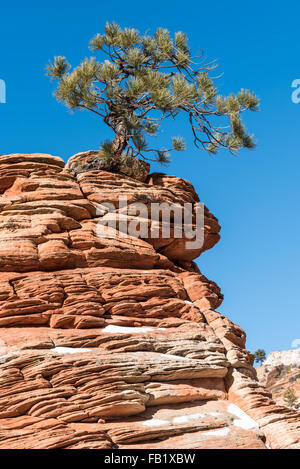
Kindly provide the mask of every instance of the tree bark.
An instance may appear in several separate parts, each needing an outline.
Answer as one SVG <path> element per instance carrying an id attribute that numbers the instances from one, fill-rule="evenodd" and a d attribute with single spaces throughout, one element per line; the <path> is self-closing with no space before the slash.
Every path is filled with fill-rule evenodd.
<path id="1" fill-rule="evenodd" d="M 116 134 L 114 138 L 112 143 L 113 153 L 114 158 L 120 158 L 127 145 L 129 137 L 128 134 L 128 130 L 123 120 L 117 124 L 116 129 Z"/>

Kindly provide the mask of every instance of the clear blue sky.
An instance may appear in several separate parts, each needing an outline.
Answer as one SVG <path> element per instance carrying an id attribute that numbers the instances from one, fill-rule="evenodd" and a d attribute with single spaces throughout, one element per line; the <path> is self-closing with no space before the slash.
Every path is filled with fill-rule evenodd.
<path id="1" fill-rule="evenodd" d="M 106 21 L 115 21 L 124 26 L 132 26 L 143 32 L 161 26 L 173 31 L 182 30 L 189 35 L 191 48 L 199 46 L 205 50 L 209 58 L 218 59 L 223 76 L 218 82 L 222 93 L 236 92 L 242 87 L 255 91 L 261 98 L 261 113 L 247 116 L 247 126 L 257 136 L 258 148 L 254 151 L 243 151 L 237 159 L 226 153 L 211 157 L 193 148 L 190 131 L 181 122 L 167 131 L 176 136 L 180 132 L 186 137 L 188 148 L 185 154 L 177 153 L 167 171 L 192 181 L 201 199 L 218 218 L 222 226 L 222 238 L 218 245 L 197 260 L 202 272 L 221 286 L 226 299 L 219 310 L 243 327 L 248 334 L 247 347 L 253 351 L 260 347 L 267 351 L 291 348 L 291 341 L 300 337 L 299 316 L 299 286 L 300 274 L 299 234 L 300 106 L 291 102 L 291 82 L 300 77 L 299 2 L 286 1 L 281 4 L 254 0 L 250 3 L 216 0 L 212 3 L 196 0 L 185 1 L 169 0 L 100 2 L 93 0 L 86 2 L 52 0 L 46 3 L 38 1 L 13 1 L 1 5 L 1 45 L 0 78 L 5 80 L 7 87 L 7 104 L 0 104 L 1 131 L 0 153 L 28 152 L 43 152 L 61 156 L 65 159 L 80 151 L 97 148 L 109 134 L 101 122 L 87 113 L 71 114 L 52 97 L 53 86 L 44 75 L 45 64 L 55 55 L 66 55 L 73 65 L 77 65 L 81 59 L 90 54 L 87 45 L 93 34 L 102 31 Z"/>

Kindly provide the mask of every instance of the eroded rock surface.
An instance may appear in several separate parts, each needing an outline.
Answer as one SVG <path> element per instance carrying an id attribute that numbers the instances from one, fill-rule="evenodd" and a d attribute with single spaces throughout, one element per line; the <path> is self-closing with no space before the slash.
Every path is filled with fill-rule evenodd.
<path id="1" fill-rule="evenodd" d="M 271 352 L 268 356 L 266 361 L 257 370 L 257 375 L 259 380 L 271 394 L 276 403 L 280 405 L 289 405 L 293 408 L 296 408 L 300 412 L 300 349 L 291 350 L 276 352 Z M 298 399 L 293 405 L 285 400 L 285 394 L 287 390 L 292 390 L 294 396 Z"/>
<path id="2" fill-rule="evenodd" d="M 122 175 L 98 170 L 76 173 L 59 158 L 43 154 L 0 156 L 0 448 L 292 448 L 300 448 L 300 413 L 275 404 L 269 392 L 257 381 L 252 356 L 245 348 L 246 333 L 217 310 L 223 298 L 220 288 L 201 273 L 193 260 L 219 240 L 220 227 L 216 218 L 204 207 L 204 245 L 187 250 L 185 238 L 176 238 L 174 222 L 168 238 L 162 236 L 163 224 L 159 217 L 154 221 L 160 235 L 154 239 L 148 233 L 142 238 L 122 232 L 122 222 L 132 222 L 132 215 L 125 213 L 118 203 L 120 197 L 126 197 L 128 204 L 146 204 L 145 219 L 149 219 L 151 203 L 191 204 L 191 229 L 195 223 L 195 211 L 199 199 L 192 185 L 185 180 L 161 174 L 150 175 L 144 182 Z M 113 215 L 117 224 L 99 233 L 99 223 Z M 107 202 L 113 205 L 114 210 L 107 212 Z"/>

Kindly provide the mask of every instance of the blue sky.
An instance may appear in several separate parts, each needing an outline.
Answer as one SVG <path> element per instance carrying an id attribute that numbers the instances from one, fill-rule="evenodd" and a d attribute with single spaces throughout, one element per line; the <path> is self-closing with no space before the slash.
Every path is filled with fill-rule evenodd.
<path id="1" fill-rule="evenodd" d="M 182 122 L 166 127 L 166 136 L 182 133 L 188 144 L 187 152 L 173 155 L 173 162 L 166 171 L 192 181 L 201 199 L 218 218 L 222 227 L 222 238 L 219 244 L 199 258 L 198 263 L 202 272 L 221 286 L 225 299 L 220 311 L 243 327 L 248 335 L 247 346 L 252 351 L 262 347 L 267 351 L 289 349 L 293 340 L 300 337 L 298 295 L 300 274 L 299 228 L 300 106 L 291 102 L 292 81 L 300 77 L 299 2 L 287 0 L 280 5 L 254 0 L 248 4 L 238 1 L 225 1 L 216 0 L 212 3 L 196 0 L 186 2 L 173 0 L 144 2 L 128 1 L 101 2 L 92 0 L 86 3 L 54 0 L 45 4 L 39 1 L 15 1 L 1 6 L 1 46 L 0 79 L 5 80 L 7 88 L 7 104 L 0 104 L 1 133 L 0 154 L 40 152 L 53 154 L 68 159 L 72 154 L 89 149 L 97 149 L 101 141 L 110 136 L 103 124 L 93 116 L 82 112 L 72 115 L 52 97 L 53 86 L 44 75 L 45 64 L 55 55 L 66 55 L 73 66 L 90 53 L 87 46 L 94 33 L 102 32 L 106 21 L 116 21 L 122 26 L 133 26 L 142 32 L 162 26 L 173 32 L 181 30 L 188 34 L 191 48 L 202 47 L 210 59 L 218 59 L 222 76 L 218 81 L 221 93 L 237 92 L 242 87 L 256 92 L 261 100 L 261 113 L 246 115 L 247 126 L 256 136 L 258 147 L 255 151 L 243 151 L 237 158 L 226 153 L 211 157 L 193 147 L 190 131 Z M 162 170 L 154 165 L 153 171 Z"/>

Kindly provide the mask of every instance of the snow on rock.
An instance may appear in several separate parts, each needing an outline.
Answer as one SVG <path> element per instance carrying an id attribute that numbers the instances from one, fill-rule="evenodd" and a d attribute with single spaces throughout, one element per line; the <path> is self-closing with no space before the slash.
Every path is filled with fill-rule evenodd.
<path id="1" fill-rule="evenodd" d="M 52 352 L 61 354 L 80 353 L 90 352 L 93 350 L 86 348 L 80 348 L 62 347 L 56 347 L 53 349 L 51 349 Z"/>
<path id="2" fill-rule="evenodd" d="M 235 419 L 233 423 L 234 423 L 235 426 L 248 430 L 256 428 L 260 427 L 259 426 L 256 422 L 237 406 L 234 404 L 229 404 L 227 411 L 232 414 L 238 417 L 238 419 Z"/>
<path id="3" fill-rule="evenodd" d="M 148 420 L 143 422 L 144 427 L 145 426 L 152 427 L 162 426 L 164 425 L 168 425 L 171 423 L 167 420 L 155 419 L 151 419 L 153 420 Z"/>
<path id="4" fill-rule="evenodd" d="M 186 424 L 191 423 L 204 418 L 208 415 L 220 415 L 215 412 L 205 412 L 207 413 L 202 413 L 186 414 L 180 415 L 163 420 L 164 419 L 153 419 L 143 422 L 143 425 L 147 426 L 151 426 L 174 425 Z M 221 430 L 211 431 L 203 434 L 211 435 L 215 435 L 219 434 L 219 436 L 224 436 L 229 433 L 229 429 L 219 429 Z"/>
<path id="5" fill-rule="evenodd" d="M 198 420 L 201 418 L 205 417 L 205 414 L 199 413 L 194 413 L 196 414 L 191 414 L 183 415 L 171 418 L 168 420 L 154 419 L 143 422 L 143 425 L 148 426 L 153 426 L 170 425 L 174 424 L 175 425 L 179 424 L 183 424 Z"/>
<path id="6" fill-rule="evenodd" d="M 212 436 L 216 437 L 217 436 L 227 436 L 229 434 L 230 430 L 229 428 L 221 428 L 223 429 L 214 430 L 207 432 L 203 432 L 202 435 Z"/>
<path id="7" fill-rule="evenodd" d="M 121 326 L 109 325 L 102 329 L 102 332 L 113 333 L 134 333 L 149 332 L 154 330 L 153 328 L 147 327 L 129 327 Z M 166 330 L 163 328 L 157 328 L 157 330 Z"/>
<path id="8" fill-rule="evenodd" d="M 186 357 L 180 356 L 169 354 L 161 354 L 162 356 L 175 360 L 190 360 L 190 359 Z"/>
<path id="9" fill-rule="evenodd" d="M 196 413 L 195 414 L 191 414 L 187 415 L 179 416 L 172 419 L 172 423 L 175 424 L 188 423 L 191 421 L 199 420 L 199 419 L 204 417 L 205 415 L 206 414 Z"/>
<path id="10" fill-rule="evenodd" d="M 192 305 L 194 304 L 190 301 L 186 300 L 184 300 L 185 303 L 191 305 Z"/>

